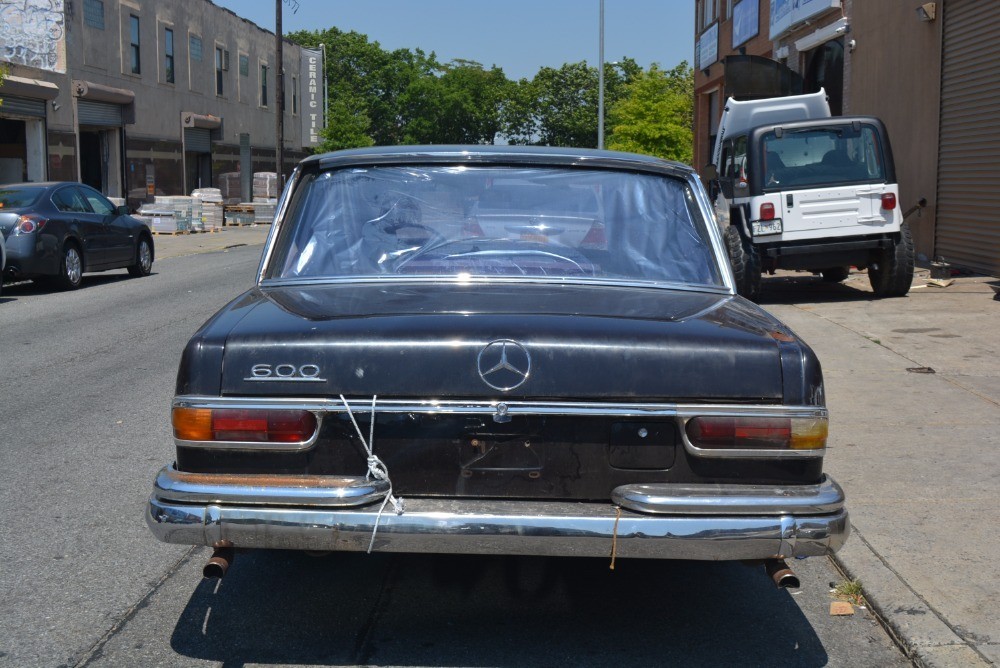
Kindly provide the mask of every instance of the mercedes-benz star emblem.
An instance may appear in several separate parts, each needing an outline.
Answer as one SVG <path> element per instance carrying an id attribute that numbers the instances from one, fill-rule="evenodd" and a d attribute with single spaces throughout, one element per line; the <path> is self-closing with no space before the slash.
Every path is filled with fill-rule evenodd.
<path id="1" fill-rule="evenodd" d="M 507 391 L 517 388 L 528 379 L 531 366 L 531 360 L 528 351 L 520 344 L 512 340 L 505 340 L 492 341 L 480 351 L 478 358 L 478 369 L 481 379 L 491 388 L 502 391 Z"/>

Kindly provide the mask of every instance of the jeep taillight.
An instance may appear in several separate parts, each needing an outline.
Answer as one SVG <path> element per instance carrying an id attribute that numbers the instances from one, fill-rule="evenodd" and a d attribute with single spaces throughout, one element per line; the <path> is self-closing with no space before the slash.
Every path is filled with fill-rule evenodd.
<path id="1" fill-rule="evenodd" d="M 895 209 L 897 201 L 896 200 L 896 195 L 892 192 L 881 194 L 881 208 L 884 210 L 891 210 Z"/>
<path id="2" fill-rule="evenodd" d="M 174 433 L 177 440 L 206 442 L 277 443 L 303 443 L 309 441 L 316 432 L 317 422 L 315 415 L 308 411 L 284 409 L 220 409 L 174 407 L 172 414 Z"/>
<path id="3" fill-rule="evenodd" d="M 775 217 L 775 206 L 771 203 L 762 203 L 760 207 L 759 214 L 759 220 L 773 220 Z"/>
<path id="4" fill-rule="evenodd" d="M 701 449 L 754 450 L 819 450 L 825 448 L 828 428 L 828 419 L 815 417 L 801 418 L 746 417 L 727 417 L 706 416 L 689 419 L 685 431 L 692 445 Z"/>

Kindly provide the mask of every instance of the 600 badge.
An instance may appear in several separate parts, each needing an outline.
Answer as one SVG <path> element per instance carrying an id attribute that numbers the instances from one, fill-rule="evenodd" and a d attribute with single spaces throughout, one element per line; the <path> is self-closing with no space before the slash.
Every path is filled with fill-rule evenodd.
<path id="1" fill-rule="evenodd" d="M 269 382 L 282 381 L 307 382 L 325 382 L 326 379 L 319 377 L 320 367 L 314 364 L 307 364 L 299 366 L 287 363 L 274 365 L 268 364 L 256 364 L 251 369 L 251 376 L 243 379 L 247 381 Z"/>

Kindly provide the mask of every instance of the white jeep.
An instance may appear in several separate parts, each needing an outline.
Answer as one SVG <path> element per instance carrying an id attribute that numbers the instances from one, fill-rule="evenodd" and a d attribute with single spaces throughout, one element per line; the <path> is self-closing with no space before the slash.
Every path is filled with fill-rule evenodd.
<path id="1" fill-rule="evenodd" d="M 831 117 L 824 90 L 814 94 L 747 101 L 728 100 L 719 127 L 712 163 L 706 171 L 717 220 L 721 227 L 740 294 L 755 301 L 760 295 L 762 270 L 773 274 L 776 269 L 808 270 L 821 274 L 825 281 L 839 282 L 847 278 L 850 267 L 867 268 L 872 289 L 878 297 L 902 296 L 908 292 L 913 277 L 914 253 L 911 233 L 901 214 L 892 153 L 885 127 L 879 119 L 865 116 Z"/>

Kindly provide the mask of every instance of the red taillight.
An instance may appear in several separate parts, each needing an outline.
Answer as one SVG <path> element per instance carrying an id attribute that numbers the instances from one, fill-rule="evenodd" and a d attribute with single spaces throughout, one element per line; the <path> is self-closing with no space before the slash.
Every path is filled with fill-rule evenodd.
<path id="1" fill-rule="evenodd" d="M 173 422 L 175 437 L 181 440 L 210 442 L 214 441 L 229 442 L 295 443 L 308 441 L 316 431 L 316 418 L 311 412 L 296 410 L 227 409 L 207 409 L 173 408 Z"/>
<path id="2" fill-rule="evenodd" d="M 896 205 L 896 198 L 895 194 L 890 192 L 882 194 L 881 199 L 881 205 L 882 209 L 887 210 L 891 210 L 895 209 Z"/>
<path id="3" fill-rule="evenodd" d="M 17 233 L 26 234 L 42 230 L 47 222 L 48 220 L 35 215 L 23 215 L 18 218 L 16 225 Z"/>
<path id="4" fill-rule="evenodd" d="M 607 247 L 607 240 L 605 232 L 605 227 L 602 223 L 595 221 L 581 242 L 579 247 L 596 250 L 605 250 Z"/>
<path id="5" fill-rule="evenodd" d="M 707 449 L 764 449 L 787 450 L 814 450 L 825 448 L 827 433 L 827 420 L 823 418 L 705 417 L 697 417 L 688 422 L 686 430 L 689 439 L 695 447 Z"/>
<path id="6" fill-rule="evenodd" d="M 775 217 L 775 209 L 773 203 L 762 203 L 760 207 L 759 218 L 761 220 L 773 220 Z"/>

